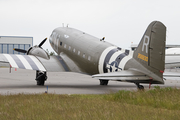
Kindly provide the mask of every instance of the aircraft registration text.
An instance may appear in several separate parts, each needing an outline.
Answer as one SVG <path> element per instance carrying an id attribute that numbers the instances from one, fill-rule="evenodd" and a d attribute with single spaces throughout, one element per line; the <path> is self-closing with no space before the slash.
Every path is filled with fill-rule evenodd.
<path id="1" fill-rule="evenodd" d="M 138 54 L 138 58 L 143 60 L 147 62 L 148 62 L 148 57 L 139 53 Z"/>

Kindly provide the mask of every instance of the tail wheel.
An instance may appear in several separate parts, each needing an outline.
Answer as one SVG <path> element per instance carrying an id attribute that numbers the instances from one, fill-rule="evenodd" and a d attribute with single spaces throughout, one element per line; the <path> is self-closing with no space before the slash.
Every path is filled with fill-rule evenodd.
<path id="1" fill-rule="evenodd" d="M 135 83 L 139 91 L 140 90 L 144 90 L 144 86 L 139 84 L 140 83 Z"/>
<path id="2" fill-rule="evenodd" d="M 109 80 L 100 80 L 100 85 L 108 85 Z"/>

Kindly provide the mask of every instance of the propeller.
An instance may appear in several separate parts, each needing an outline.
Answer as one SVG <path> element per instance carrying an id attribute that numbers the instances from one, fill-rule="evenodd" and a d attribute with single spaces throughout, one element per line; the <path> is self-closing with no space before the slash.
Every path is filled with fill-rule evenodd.
<path id="1" fill-rule="evenodd" d="M 26 50 L 14 48 L 13 50 L 23 53 L 26 53 L 27 55 L 31 55 L 43 58 L 49 60 L 50 58 L 47 52 L 41 47 L 45 42 L 47 39 L 46 37 L 38 46 L 36 45 L 32 47 L 30 47 L 26 52 Z"/>
<path id="2" fill-rule="evenodd" d="M 46 37 L 38 46 L 40 47 L 44 44 L 47 39 Z"/>
<path id="3" fill-rule="evenodd" d="M 14 48 L 13 50 L 19 52 L 23 53 L 27 53 L 27 51 L 26 50 Z"/>
<path id="4" fill-rule="evenodd" d="M 29 48 L 29 50 L 27 51 L 23 49 L 14 48 L 13 50 L 18 51 L 16 52 L 27 53 L 31 48 L 33 47 Z M 45 42 L 47 39 L 46 37 L 38 46 L 38 47 L 42 48 L 41 47 Z"/>

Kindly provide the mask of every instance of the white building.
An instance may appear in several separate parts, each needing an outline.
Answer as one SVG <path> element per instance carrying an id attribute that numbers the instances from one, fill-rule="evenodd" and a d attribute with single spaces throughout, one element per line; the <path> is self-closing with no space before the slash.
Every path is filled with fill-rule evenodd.
<path id="1" fill-rule="evenodd" d="M 20 53 L 13 50 L 15 48 L 26 50 L 28 50 L 32 45 L 33 47 L 33 37 L 28 37 L 12 36 L 0 36 L 0 53 L 15 54 L 23 54 L 25 53 Z"/>

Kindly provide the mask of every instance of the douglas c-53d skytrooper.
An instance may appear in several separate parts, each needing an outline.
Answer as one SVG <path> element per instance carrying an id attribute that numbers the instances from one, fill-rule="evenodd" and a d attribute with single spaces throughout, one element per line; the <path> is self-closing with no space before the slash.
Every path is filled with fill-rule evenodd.
<path id="1" fill-rule="evenodd" d="M 166 28 L 161 22 L 157 21 L 153 21 L 148 27 L 143 36 L 137 48 L 133 54 L 130 50 L 125 50 L 107 42 L 103 39 L 99 39 L 90 35 L 86 33 L 72 28 L 66 27 L 60 27 L 55 29 L 52 33 L 49 39 L 50 43 L 52 47 L 59 56 L 49 56 L 41 47 L 46 40 L 46 39 L 41 42 L 38 46 L 33 46 L 27 51 L 15 48 L 16 51 L 25 53 L 28 55 L 20 55 L 0 54 L 1 67 L 6 63 L 12 67 L 26 69 L 36 70 L 36 77 L 37 85 L 44 85 L 45 80 L 47 79 L 46 72 L 50 71 L 63 72 L 67 71 L 83 73 L 87 74 L 92 75 L 92 77 L 100 80 L 100 85 L 107 85 L 109 80 L 122 81 L 130 82 L 136 84 L 139 89 L 145 89 L 140 83 L 155 84 L 164 84 L 163 75 L 165 63 L 165 52 L 166 32 Z"/>

